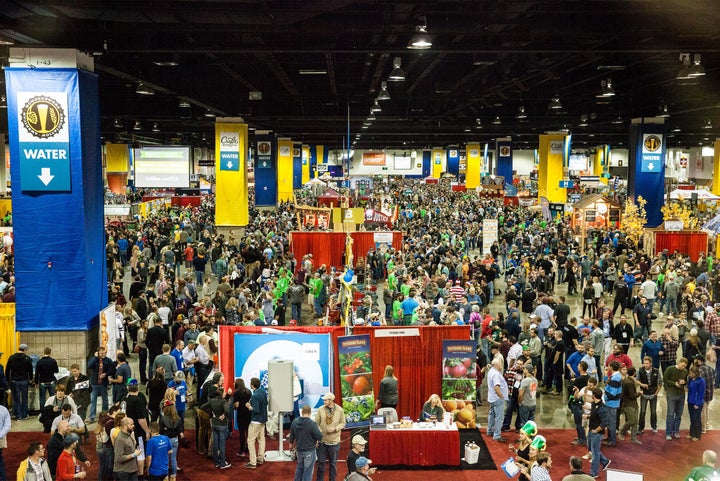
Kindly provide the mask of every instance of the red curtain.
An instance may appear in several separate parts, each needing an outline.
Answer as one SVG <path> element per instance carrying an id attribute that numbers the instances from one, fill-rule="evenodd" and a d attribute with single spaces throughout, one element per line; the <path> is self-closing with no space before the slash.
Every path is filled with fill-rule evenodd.
<path id="1" fill-rule="evenodd" d="M 353 239 L 353 254 L 356 260 L 359 257 L 366 257 L 370 248 L 375 248 L 374 232 L 353 232 L 351 235 Z M 402 247 L 402 232 L 393 232 L 393 236 L 392 247 L 399 251 Z"/>
<path id="2" fill-rule="evenodd" d="M 655 233 L 655 248 L 656 254 L 661 252 L 666 248 L 671 254 L 676 250 L 684 254 L 688 254 L 692 262 L 697 261 L 700 252 L 708 253 L 708 235 L 704 232 L 683 232 L 685 231 L 672 232 L 659 231 Z"/>
<path id="3" fill-rule="evenodd" d="M 303 232 L 297 231 L 292 233 L 290 238 L 292 251 L 299 264 L 304 254 L 313 253 L 314 267 L 318 268 L 324 263 L 329 269 L 332 265 L 339 269 L 343 267 L 342 260 L 345 251 L 346 233 L 342 232 Z M 353 254 L 355 258 L 366 256 L 370 248 L 375 247 L 374 232 L 352 232 L 353 244 Z M 397 250 L 402 249 L 402 232 L 393 232 L 393 247 Z"/>
<path id="4" fill-rule="evenodd" d="M 373 369 L 374 390 L 377 394 L 386 365 L 392 365 L 399 382 L 399 403 L 397 409 L 399 416 L 411 416 L 414 420 L 418 417 L 424 403 L 432 393 L 441 395 L 442 342 L 445 339 L 469 339 L 469 332 L 467 326 L 438 326 L 418 327 L 421 336 L 395 337 L 375 337 L 375 332 L 380 329 L 404 329 L 395 327 L 379 328 L 364 326 L 356 326 L 352 334 L 369 334 L 371 338 L 371 354 Z M 234 369 L 234 333 L 261 333 L 263 328 L 255 326 L 219 326 L 219 366 L 224 375 L 226 387 L 231 387 L 235 376 Z M 338 337 L 345 335 L 345 327 L 326 326 L 278 327 L 273 329 L 314 334 L 331 333 L 333 350 L 336 352 Z M 335 357 L 333 357 L 335 394 L 340 399 L 340 375 Z"/>

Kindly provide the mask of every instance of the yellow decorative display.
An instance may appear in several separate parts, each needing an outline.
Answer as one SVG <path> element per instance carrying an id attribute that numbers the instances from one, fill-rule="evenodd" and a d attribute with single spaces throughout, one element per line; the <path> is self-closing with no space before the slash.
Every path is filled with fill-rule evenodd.
<path id="1" fill-rule="evenodd" d="M 625 235 L 627 240 L 630 245 L 637 245 L 639 239 L 643 236 L 647 222 L 645 207 L 647 202 L 642 196 L 638 196 L 637 203 L 633 203 L 631 199 L 626 200 L 624 213 L 621 220 L 620 229 Z"/>
<path id="2" fill-rule="evenodd" d="M 689 230 L 696 230 L 699 225 L 699 220 L 695 215 L 691 208 L 687 207 L 684 203 L 676 202 L 672 202 L 662 206 L 661 211 L 663 214 L 663 221 L 676 220 L 683 221 L 684 229 Z"/>

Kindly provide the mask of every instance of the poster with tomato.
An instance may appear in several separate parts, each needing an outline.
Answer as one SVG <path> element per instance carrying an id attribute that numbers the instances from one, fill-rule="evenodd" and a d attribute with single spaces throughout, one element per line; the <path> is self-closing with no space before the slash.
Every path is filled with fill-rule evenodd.
<path id="1" fill-rule="evenodd" d="M 476 340 L 443 340 L 442 393 L 441 397 L 445 411 L 451 413 L 458 428 L 476 428 L 475 398 L 476 400 L 475 385 L 476 374 L 475 370 L 476 348 Z"/>
<path id="2" fill-rule="evenodd" d="M 370 353 L 370 335 L 355 335 L 353 336 L 343 336 L 338 338 L 338 360 L 341 383 L 342 406 L 345 413 L 347 427 L 354 427 L 369 424 L 370 417 L 374 412 L 374 398 L 372 368 Z"/>

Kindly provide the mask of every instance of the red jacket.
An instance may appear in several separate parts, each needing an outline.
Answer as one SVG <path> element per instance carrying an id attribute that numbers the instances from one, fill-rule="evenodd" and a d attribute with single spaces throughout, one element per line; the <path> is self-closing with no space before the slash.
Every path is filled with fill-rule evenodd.
<path id="1" fill-rule="evenodd" d="M 74 479 L 75 471 L 75 463 L 74 456 L 63 450 L 60 455 L 57 462 L 56 473 L 56 481 L 71 481 Z"/>

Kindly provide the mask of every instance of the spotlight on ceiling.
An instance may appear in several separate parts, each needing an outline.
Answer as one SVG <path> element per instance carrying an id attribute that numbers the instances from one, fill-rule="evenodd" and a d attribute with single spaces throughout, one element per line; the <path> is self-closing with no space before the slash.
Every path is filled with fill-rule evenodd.
<path id="1" fill-rule="evenodd" d="M 376 117 L 372 111 L 369 116 L 367 118 L 368 121 L 375 121 L 376 119 Z"/>
<path id="2" fill-rule="evenodd" d="M 152 128 L 152 132 L 160 132 L 160 130 L 158 122 L 154 122 Z"/>
<path id="3" fill-rule="evenodd" d="M 483 127 L 482 121 L 481 118 L 476 118 L 475 128 L 478 129 L 482 129 Z"/>
<path id="4" fill-rule="evenodd" d="M 393 61 L 393 69 L 390 74 L 388 78 L 389 81 L 395 81 L 393 82 L 401 81 L 405 81 L 405 73 L 401 67 L 401 57 L 395 57 Z"/>
<path id="5" fill-rule="evenodd" d="M 659 108 L 657 117 L 667 118 L 671 117 L 670 116 L 668 104 L 661 104 Z"/>
<path id="6" fill-rule="evenodd" d="M 140 121 L 135 121 L 134 125 L 133 130 L 137 131 L 141 131 L 143 127 Z"/>
<path id="7" fill-rule="evenodd" d="M 608 78 L 607 80 L 601 80 L 601 89 L 596 98 L 607 98 L 615 96 L 615 92 L 612 84 L 612 80 Z"/>
<path id="8" fill-rule="evenodd" d="M 427 23 L 425 18 L 421 18 L 422 24 L 415 27 L 416 32 L 411 38 L 409 43 L 407 47 L 409 49 L 421 50 L 428 49 L 432 47 L 432 41 L 430 36 L 427 32 Z"/>
<path id="9" fill-rule="evenodd" d="M 184 99 L 180 99 L 179 102 L 178 107 L 181 108 L 191 108 L 191 106 L 190 102 Z"/>
<path id="10" fill-rule="evenodd" d="M 701 77 L 706 75 L 705 70 L 701 63 L 701 54 L 695 54 L 693 58 L 693 64 L 690 68 L 688 75 L 691 78 Z"/>
<path id="11" fill-rule="evenodd" d="M 562 105 L 559 96 L 554 96 L 551 100 L 548 107 L 551 110 L 560 110 L 562 109 Z"/>
<path id="12" fill-rule="evenodd" d="M 495 125 L 501 125 L 501 118 L 498 116 L 496 116 L 494 120 L 493 118 L 492 124 Z"/>
<path id="13" fill-rule="evenodd" d="M 118 129 L 122 129 L 124 126 L 120 119 L 115 119 L 114 122 L 114 128 Z"/>
<path id="14" fill-rule="evenodd" d="M 679 59 L 683 66 L 676 76 L 676 80 L 687 80 L 693 78 L 690 76 L 691 70 L 690 65 L 691 53 L 681 53 Z"/>
<path id="15" fill-rule="evenodd" d="M 381 88 L 377 98 L 379 101 L 383 101 L 390 100 L 391 97 L 387 88 L 387 82 L 383 81 L 381 83 Z"/>
<path id="16" fill-rule="evenodd" d="M 7 109 L 7 99 L 6 95 L 0 95 L 0 109 Z"/>
<path id="17" fill-rule="evenodd" d="M 371 113 L 377 113 L 381 112 L 381 108 L 379 104 L 377 99 L 376 99 L 371 109 Z"/>
<path id="18" fill-rule="evenodd" d="M 136 94 L 143 95 L 154 95 L 155 93 L 153 89 L 146 85 L 142 82 L 140 82 L 137 87 L 136 90 Z"/>
<path id="19" fill-rule="evenodd" d="M 707 119 L 704 124 L 703 127 L 703 129 L 712 129 L 713 127 L 710 119 Z"/>
<path id="20" fill-rule="evenodd" d="M 214 113 L 209 109 L 208 109 L 204 112 L 204 116 L 207 118 L 214 118 L 216 117 L 215 113 Z"/>
<path id="21" fill-rule="evenodd" d="M 580 119 L 580 123 L 577 125 L 580 127 L 587 127 L 588 125 L 588 118 L 589 118 L 587 114 L 581 114 Z"/>
<path id="22" fill-rule="evenodd" d="M 527 119 L 526 111 L 524 106 L 520 106 L 516 115 L 516 119 L 520 120 L 524 120 Z"/>
<path id="23" fill-rule="evenodd" d="M 616 125 L 622 125 L 624 122 L 623 118 L 619 116 L 612 120 L 611 119 L 611 124 Z"/>

